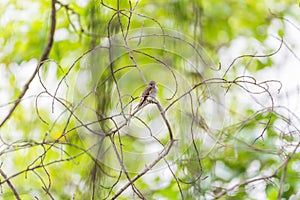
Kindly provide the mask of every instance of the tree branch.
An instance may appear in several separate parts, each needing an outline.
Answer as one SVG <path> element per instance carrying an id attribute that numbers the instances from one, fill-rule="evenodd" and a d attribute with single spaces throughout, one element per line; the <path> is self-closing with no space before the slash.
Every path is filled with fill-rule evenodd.
<path id="1" fill-rule="evenodd" d="M 56 10 L 55 6 L 56 0 L 52 0 L 51 17 L 51 27 L 47 45 L 37 65 L 35 70 L 28 81 L 27 82 L 24 86 L 22 91 L 18 98 L 16 99 L 14 104 L 7 115 L 2 122 L 1 121 L 0 127 L 2 127 L 12 115 L 15 110 L 28 90 L 31 83 L 37 74 L 39 70 L 43 63 L 47 60 L 50 53 L 51 49 L 53 45 L 55 29 L 56 25 Z"/>
<path id="2" fill-rule="evenodd" d="M 0 167 L 0 174 L 5 178 L 3 179 L 7 179 L 7 183 L 8 185 L 11 189 L 13 193 L 17 200 L 21 200 L 20 196 L 19 195 L 16 190 L 12 184 L 9 179 L 8 180 L 6 175 Z"/>

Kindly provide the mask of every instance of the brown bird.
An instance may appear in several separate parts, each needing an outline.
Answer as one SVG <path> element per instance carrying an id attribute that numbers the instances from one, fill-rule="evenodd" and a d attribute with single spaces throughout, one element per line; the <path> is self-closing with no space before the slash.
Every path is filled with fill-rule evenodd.
<path id="1" fill-rule="evenodd" d="M 145 104 L 155 100 L 156 97 L 158 92 L 158 88 L 156 82 L 154 81 L 150 81 L 147 85 L 143 92 L 139 103 L 136 108 L 138 109 L 139 108 Z"/>

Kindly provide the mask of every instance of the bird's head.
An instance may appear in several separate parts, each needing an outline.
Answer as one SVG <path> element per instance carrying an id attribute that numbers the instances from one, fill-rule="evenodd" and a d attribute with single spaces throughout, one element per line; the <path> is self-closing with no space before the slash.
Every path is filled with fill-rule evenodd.
<path id="1" fill-rule="evenodd" d="M 149 82 L 148 85 L 153 86 L 157 85 L 156 84 L 156 82 L 152 80 L 152 81 Z"/>

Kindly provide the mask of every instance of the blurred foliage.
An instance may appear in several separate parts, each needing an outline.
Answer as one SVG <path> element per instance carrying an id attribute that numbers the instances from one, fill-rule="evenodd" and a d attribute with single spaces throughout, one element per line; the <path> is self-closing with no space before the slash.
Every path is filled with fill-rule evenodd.
<path id="1" fill-rule="evenodd" d="M 159 88 L 158 98 L 163 107 L 167 108 L 173 100 L 178 99 L 166 112 L 177 140 L 174 149 L 147 174 L 135 182 L 136 187 L 149 199 L 179 199 L 183 196 L 187 199 L 212 199 L 224 189 L 253 178 L 268 176 L 278 169 L 274 176 L 261 181 L 243 185 L 225 194 L 221 199 L 256 199 L 252 195 L 258 187 L 265 188 L 257 190 L 267 199 L 276 199 L 280 188 L 282 192 L 281 198 L 288 199 L 297 195 L 299 186 L 299 153 L 292 154 L 299 138 L 294 123 L 271 108 L 269 96 L 265 94 L 245 92 L 262 100 L 252 100 L 253 104 L 264 105 L 264 109 L 257 109 L 240 100 L 245 93 L 242 87 L 221 81 L 205 88 L 203 84 L 183 97 L 180 96 L 207 78 L 222 78 L 217 68 L 222 48 L 229 48 L 240 37 L 247 41 L 240 54 L 267 54 L 277 50 L 265 44 L 272 34 L 285 35 L 284 16 L 299 20 L 299 9 L 294 1 L 223 0 L 177 0 L 161 1 L 157 0 L 127 1 L 66 0 L 57 2 L 57 21 L 53 47 L 49 57 L 32 83 L 28 92 L 9 120 L 0 129 L 1 143 L 0 154 L 1 168 L 7 175 L 22 199 L 96 199 L 111 198 L 128 180 L 124 174 L 119 174 L 120 165 L 110 144 L 114 141 L 121 155 L 130 177 L 134 177 L 157 156 L 157 149 L 163 148 L 152 135 L 151 129 L 157 131 L 155 136 L 164 146 L 169 140 L 166 127 L 154 105 L 147 106 L 146 111 L 129 121 L 135 126 L 126 125 L 116 132 L 113 140 L 103 136 L 121 124 L 123 116 L 129 116 L 144 87 L 145 81 L 157 80 Z M 50 1 L 1 1 L 0 38 L 0 71 L 4 74 L 0 89 L 2 97 L 0 101 L 0 120 L 4 119 L 13 100 L 17 98 L 36 66 L 46 46 L 49 35 L 51 7 Z M 274 61 L 272 57 L 259 58 L 243 58 L 233 65 L 228 77 L 239 77 L 242 71 L 252 74 L 273 66 Z M 1 178 L 1 196 L 5 199 L 12 199 L 14 195 L 2 176 Z M 281 23 L 276 33 L 270 33 L 270 27 L 275 20 Z M 139 198 L 127 191 L 119 199 Z M 248 79 L 243 87 L 248 89 L 257 83 Z M 285 170 L 281 165 L 289 155 L 293 155 Z M 210 99 L 218 105 L 211 111 L 208 103 Z M 126 45 L 133 46 L 131 53 L 135 61 L 129 56 Z M 120 45 L 112 49 L 106 48 L 109 42 Z M 282 188 L 280 181 L 282 173 L 286 173 Z M 204 119 L 211 121 L 208 132 Z M 141 31 L 149 36 L 138 38 Z M 130 39 L 127 44 L 123 39 L 125 34 Z M 122 115 L 112 118 L 121 110 Z M 161 37 L 162 33 L 171 37 Z M 134 65 L 138 63 L 140 70 Z"/>

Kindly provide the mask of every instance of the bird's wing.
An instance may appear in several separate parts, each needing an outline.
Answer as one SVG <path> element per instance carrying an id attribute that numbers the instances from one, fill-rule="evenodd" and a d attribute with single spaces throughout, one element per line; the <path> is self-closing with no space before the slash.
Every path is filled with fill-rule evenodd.
<path id="1" fill-rule="evenodd" d="M 150 92 L 152 88 L 151 86 L 147 86 L 143 92 L 142 95 L 142 97 L 146 97 L 149 96 Z"/>
<path id="2" fill-rule="evenodd" d="M 150 94 L 150 92 L 152 88 L 151 86 L 147 86 L 143 92 L 141 98 L 141 99 L 137 107 L 139 107 L 143 105 L 147 98 Z"/>

